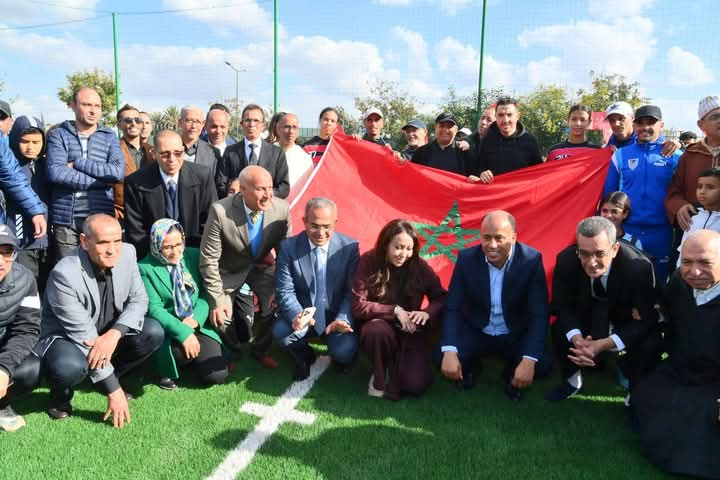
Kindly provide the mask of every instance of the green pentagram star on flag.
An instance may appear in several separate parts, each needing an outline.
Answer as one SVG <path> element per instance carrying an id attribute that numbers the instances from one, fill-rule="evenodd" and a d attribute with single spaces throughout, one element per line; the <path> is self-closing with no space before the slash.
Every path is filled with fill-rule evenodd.
<path id="1" fill-rule="evenodd" d="M 463 229 L 461 225 L 461 217 L 457 200 L 446 216 L 439 225 L 413 222 L 413 226 L 417 229 L 419 236 L 423 238 L 425 242 L 419 252 L 421 257 L 428 259 L 438 256 L 444 255 L 454 264 L 457 259 L 457 251 L 474 242 L 480 238 L 481 234 L 480 230 L 468 229 Z M 446 235 L 455 237 L 455 241 L 448 245 L 441 242 L 439 237 Z"/>

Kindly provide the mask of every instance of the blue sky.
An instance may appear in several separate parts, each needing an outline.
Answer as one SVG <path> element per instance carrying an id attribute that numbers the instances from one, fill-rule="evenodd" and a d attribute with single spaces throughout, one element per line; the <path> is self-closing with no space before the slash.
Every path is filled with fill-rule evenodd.
<path id="1" fill-rule="evenodd" d="M 224 62 L 229 61 L 246 72 L 240 73 L 240 100 L 272 106 L 272 0 L 172 0 L 111 2 L 104 0 L 0 0 L 0 77 L 5 83 L 4 98 L 14 98 L 15 113 L 42 114 L 51 122 L 69 118 L 70 112 L 55 96 L 67 73 L 96 66 L 112 72 L 113 64 L 110 10 L 118 13 L 122 99 L 151 112 L 171 105 L 197 104 L 204 107 L 219 99 L 232 103 L 235 96 L 235 74 Z M 670 0 L 557 0 L 551 3 L 525 0 L 489 0 L 486 36 L 484 87 L 500 86 L 520 96 L 540 84 L 558 84 L 572 92 L 589 86 L 589 70 L 622 74 L 640 82 L 644 93 L 663 108 L 667 127 L 694 129 L 698 99 L 708 94 L 720 94 L 720 47 L 709 13 L 717 8 L 714 0 L 697 0 L 690 8 Z M 391 0 L 351 1 L 279 0 L 280 23 L 279 108 L 299 113 L 302 126 L 313 126 L 321 107 L 340 104 L 353 112 L 353 97 L 366 95 L 370 85 L 379 80 L 393 80 L 417 99 L 423 111 L 434 114 L 451 84 L 462 94 L 477 88 L 482 2 L 478 0 Z M 79 20 L 88 20 L 49 27 L 20 29 L 13 27 Z M 174 12 L 138 15 L 133 13 L 174 10 Z"/>

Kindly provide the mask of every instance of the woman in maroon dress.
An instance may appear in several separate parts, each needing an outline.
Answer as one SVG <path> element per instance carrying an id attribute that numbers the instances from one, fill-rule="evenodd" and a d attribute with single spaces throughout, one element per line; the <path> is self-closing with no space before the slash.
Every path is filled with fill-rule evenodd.
<path id="1" fill-rule="evenodd" d="M 360 346 L 371 359 L 373 371 L 368 387 L 368 395 L 398 400 L 402 393 L 421 395 L 433 383 L 430 362 L 430 327 L 439 320 L 447 292 L 442 286 L 439 278 L 426 261 L 418 256 L 419 246 L 416 233 L 411 223 L 398 219 L 390 222 L 381 230 L 374 249 L 361 256 L 354 279 L 352 297 L 352 311 L 356 324 L 360 326 Z M 428 300 L 427 308 L 420 309 L 426 296 Z"/>

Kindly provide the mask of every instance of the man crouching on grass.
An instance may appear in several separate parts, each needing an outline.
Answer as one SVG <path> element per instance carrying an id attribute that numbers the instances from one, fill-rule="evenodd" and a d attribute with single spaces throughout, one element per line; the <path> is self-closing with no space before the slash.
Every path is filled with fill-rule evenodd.
<path id="1" fill-rule="evenodd" d="M 118 378 L 140 364 L 159 348 L 164 338 L 163 329 L 155 319 L 145 318 L 148 300 L 139 272 L 134 247 L 121 241 L 121 226 L 114 218 L 104 214 L 97 214 L 86 218 L 80 238 L 81 246 L 74 254 L 63 258 L 52 271 L 47 282 L 45 304 L 43 309 L 40 340 L 34 351 L 42 358 L 42 371 L 49 383 L 51 403 L 47 414 L 54 419 L 65 419 L 72 415 L 71 401 L 74 387 L 88 377 L 108 397 L 108 405 L 103 420 L 112 417 L 113 425 L 120 428 L 130 421 L 128 401 L 131 397 L 120 386 Z"/>

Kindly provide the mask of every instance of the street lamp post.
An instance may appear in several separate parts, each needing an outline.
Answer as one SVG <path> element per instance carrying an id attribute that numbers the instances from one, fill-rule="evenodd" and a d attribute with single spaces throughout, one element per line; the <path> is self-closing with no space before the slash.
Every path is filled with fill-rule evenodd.
<path id="1" fill-rule="evenodd" d="M 236 113 L 237 120 L 236 127 L 236 139 L 239 139 L 239 128 L 240 124 L 239 111 L 239 73 L 248 71 L 245 69 L 238 69 L 232 65 L 229 61 L 225 61 L 225 64 L 235 71 L 236 81 L 235 109 Z"/>

